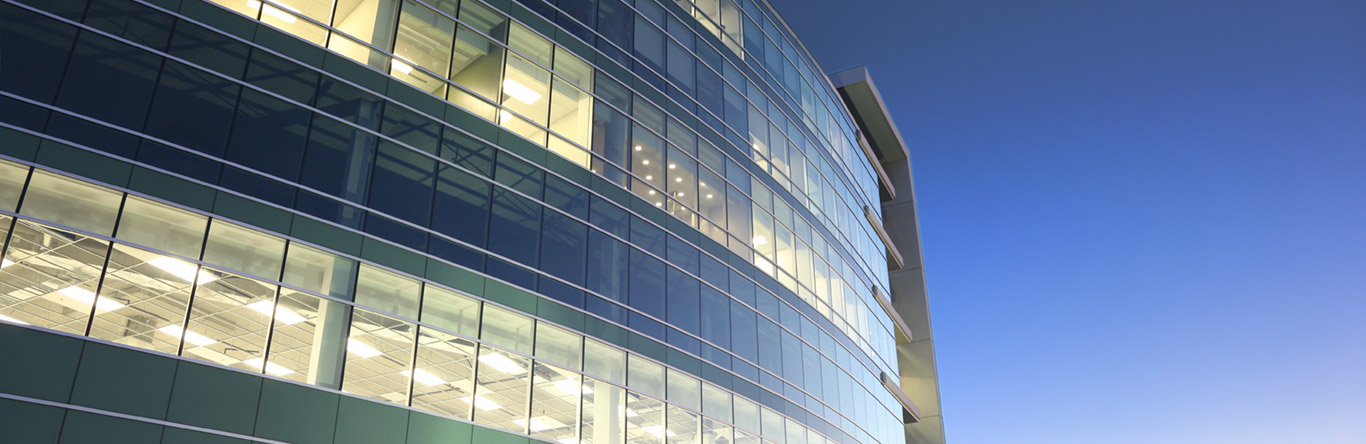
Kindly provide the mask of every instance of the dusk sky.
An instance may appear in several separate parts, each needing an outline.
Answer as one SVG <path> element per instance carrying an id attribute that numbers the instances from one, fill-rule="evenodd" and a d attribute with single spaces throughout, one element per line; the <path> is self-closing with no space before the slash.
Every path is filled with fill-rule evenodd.
<path id="1" fill-rule="evenodd" d="M 866 63 L 912 153 L 948 440 L 952 444 L 999 443 L 1366 443 L 1366 0 L 1249 1 L 1095 0 L 986 1 L 976 0 L 844 1 L 772 0 L 828 72 Z"/>

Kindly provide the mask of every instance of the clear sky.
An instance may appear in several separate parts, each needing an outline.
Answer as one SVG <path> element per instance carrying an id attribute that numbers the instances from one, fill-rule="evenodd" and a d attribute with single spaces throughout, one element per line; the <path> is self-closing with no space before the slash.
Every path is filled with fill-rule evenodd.
<path id="1" fill-rule="evenodd" d="M 1366 0 L 994 0 L 819 1 L 772 0 L 828 72 L 866 63 L 912 153 L 949 443 L 1002 443 L 1366 443 Z"/>

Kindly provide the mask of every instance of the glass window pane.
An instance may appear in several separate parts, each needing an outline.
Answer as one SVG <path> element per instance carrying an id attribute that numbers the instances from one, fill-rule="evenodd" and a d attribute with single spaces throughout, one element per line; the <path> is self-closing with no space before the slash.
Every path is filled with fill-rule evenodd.
<path id="1" fill-rule="evenodd" d="M 563 47 L 556 46 L 553 70 L 568 80 L 585 89 L 592 90 L 592 80 L 594 73 L 592 66 L 586 62 L 579 58 Z"/>
<path id="2" fill-rule="evenodd" d="M 737 396 L 733 397 L 734 407 L 734 424 L 738 427 L 746 429 L 757 433 L 760 428 L 759 410 L 757 405 L 747 399 Z"/>
<path id="3" fill-rule="evenodd" d="M 428 284 L 425 285 L 421 311 L 421 321 L 468 337 L 474 338 L 478 337 L 481 304 L 478 300 L 450 290 Z"/>
<path id="4" fill-rule="evenodd" d="M 785 432 L 784 425 L 784 418 L 776 412 L 767 408 L 760 408 L 761 411 L 762 427 L 761 433 L 765 439 L 773 440 L 777 442 L 783 442 Z"/>
<path id="5" fill-rule="evenodd" d="M 476 344 L 472 341 L 449 334 L 428 328 L 419 328 L 417 358 L 414 374 L 412 406 L 450 416 L 465 419 L 469 418 L 470 407 L 468 400 L 473 391 Z"/>
<path id="6" fill-rule="evenodd" d="M 30 169 L 29 167 L 9 162 L 9 161 L 0 160 L 0 209 L 8 211 L 12 211 L 17 207 L 18 201 L 28 177 Z"/>
<path id="7" fill-rule="evenodd" d="M 421 294 L 421 282 L 414 279 L 367 264 L 360 265 L 355 301 L 358 304 L 373 308 L 385 313 L 389 313 L 413 319 L 418 318 L 419 306 Z"/>
<path id="8" fill-rule="evenodd" d="M 702 424 L 701 444 L 732 444 L 734 438 L 732 435 L 732 428 L 728 425 L 719 421 L 703 417 Z"/>
<path id="9" fill-rule="evenodd" d="M 667 427 L 665 433 L 668 444 L 696 444 L 700 427 L 699 416 L 697 414 L 675 406 L 669 405 L 667 411 Z"/>
<path id="10" fill-rule="evenodd" d="M 282 282 L 322 294 L 348 300 L 352 300 L 352 290 L 355 284 L 358 264 L 353 260 L 294 242 L 289 245 Z"/>
<path id="11" fill-rule="evenodd" d="M 497 306 L 484 304 L 481 340 L 522 353 L 530 354 L 532 350 L 534 320 L 528 317 Z"/>
<path id="12" fill-rule="evenodd" d="M 269 314 L 277 292 L 277 286 L 256 279 L 202 266 L 198 275 L 188 323 L 183 333 L 176 325 L 159 331 L 177 340 L 183 339 L 181 356 L 246 370 L 260 372 L 263 366 L 269 322 Z"/>
<path id="13" fill-rule="evenodd" d="M 191 258 L 199 258 L 208 221 L 207 217 L 135 196 L 130 195 L 124 204 L 116 238 Z"/>
<path id="14" fill-rule="evenodd" d="M 394 50 L 394 54 L 404 59 L 427 69 L 440 76 L 446 76 L 450 60 L 451 46 L 455 32 L 455 22 L 438 13 L 411 0 L 407 0 L 403 3 Z"/>
<path id="15" fill-rule="evenodd" d="M 703 382 L 702 387 L 702 396 L 703 400 L 702 413 L 727 421 L 731 421 L 731 394 L 720 388 Z"/>
<path id="16" fill-rule="evenodd" d="M 582 357 L 582 343 L 583 337 L 570 331 L 541 322 L 537 326 L 536 331 L 535 352 L 534 356 L 538 359 L 546 360 L 576 370 L 580 370 L 580 361 Z"/>
<path id="17" fill-rule="evenodd" d="M 279 276 L 284 252 L 285 240 L 220 220 L 214 220 L 210 225 L 208 241 L 206 243 L 203 260 L 208 263 L 270 279 L 275 279 Z"/>
<path id="18" fill-rule="evenodd" d="M 553 46 L 549 41 L 519 23 L 514 22 L 511 28 L 508 43 L 509 48 L 527 57 L 531 60 L 543 66 L 551 66 Z"/>
<path id="19" fill-rule="evenodd" d="M 492 99 L 498 95 L 505 49 L 487 38 L 465 27 L 460 27 L 457 33 L 450 65 L 450 79 L 470 91 L 485 98 Z M 457 100 L 456 104 L 466 108 L 472 108 Z"/>
<path id="20" fill-rule="evenodd" d="M 579 405 L 581 393 L 591 389 L 583 385 L 579 374 L 557 367 L 539 362 L 534 362 L 535 368 L 532 394 L 531 415 L 527 422 L 532 437 L 554 442 L 570 443 L 575 441 L 579 420 Z"/>
<path id="21" fill-rule="evenodd" d="M 752 435 L 744 432 L 738 429 L 734 430 L 735 439 L 734 444 L 760 444 L 760 438 L 756 435 Z"/>
<path id="22" fill-rule="evenodd" d="M 549 128 L 570 141 L 585 147 L 589 146 L 592 122 L 593 99 L 591 95 L 559 78 L 554 78 L 549 123 Z"/>
<path id="23" fill-rule="evenodd" d="M 105 235 L 112 234 L 122 195 L 114 191 L 42 170 L 36 170 L 32 176 L 20 213 L 82 230 Z"/>
<path id="24" fill-rule="evenodd" d="M 407 406 L 408 400 L 410 366 L 415 338 L 416 325 L 370 311 L 357 308 L 353 312 L 350 332 L 347 341 L 347 354 L 342 391 Z"/>
<path id="25" fill-rule="evenodd" d="M 614 383 L 621 384 L 625 382 L 626 356 L 624 351 L 607 345 L 595 339 L 585 338 L 584 371 L 587 373 Z"/>
<path id="26" fill-rule="evenodd" d="M 663 190 L 665 186 L 664 146 L 662 139 L 637 124 L 632 132 L 631 172 L 638 177 L 640 181 L 633 181 L 632 191 L 648 201 L 662 207 L 663 197 L 657 190 Z"/>
<path id="27" fill-rule="evenodd" d="M 108 270 L 100 289 L 97 303 L 118 308 L 108 311 L 96 311 L 89 336 L 175 355 L 180 344 L 177 338 L 183 326 L 191 292 L 197 274 L 207 283 L 213 276 L 208 273 L 201 273 L 197 264 L 124 245 L 115 244 L 109 259 Z"/>
<path id="28" fill-rule="evenodd" d="M 292 380 L 335 389 L 340 387 L 344 357 L 343 346 L 349 324 L 349 306 L 290 289 L 282 289 L 278 304 L 274 309 L 274 327 L 265 371 L 270 374 Z"/>
<path id="29" fill-rule="evenodd" d="M 506 36 L 508 19 L 491 8 L 478 1 L 463 1 L 460 5 L 460 13 L 459 18 L 481 32 L 493 37 L 498 40 L 503 40 Z"/>
<path id="30" fill-rule="evenodd" d="M 631 444 L 663 444 L 666 433 L 664 422 L 664 403 L 646 396 L 633 392 L 628 392 L 626 396 L 627 400 L 626 419 L 628 424 L 626 443 Z"/>
<path id="31" fill-rule="evenodd" d="M 19 220 L 15 224 L 0 271 L 0 314 L 7 321 L 32 325 L 75 334 L 84 334 L 93 305 L 96 311 L 111 311 L 123 307 L 111 300 L 100 306 L 94 306 L 96 290 L 108 247 L 108 242 L 25 220 Z M 0 227 L 8 231 L 12 217 L 0 215 Z"/>
<path id="32" fill-rule="evenodd" d="M 631 353 L 629 357 L 628 387 L 655 396 L 662 396 L 665 392 L 665 370 L 663 366 Z"/>
<path id="33" fill-rule="evenodd" d="M 581 444 L 619 444 L 623 442 L 625 430 L 625 413 L 624 398 L 625 390 L 615 385 L 588 377 L 584 377 L 583 384 L 582 426 L 580 440 Z"/>
<path id="34" fill-rule="evenodd" d="M 472 399 L 462 398 L 465 402 L 474 404 L 473 420 L 477 423 L 523 433 L 527 431 L 526 424 L 527 398 L 530 382 L 530 359 L 492 348 L 481 344 L 480 349 L 476 392 Z"/>
<path id="35" fill-rule="evenodd" d="M 388 49 L 395 33 L 394 28 L 399 5 L 398 0 L 339 0 L 337 4 L 336 13 L 331 25 L 336 28 L 352 36 L 379 48 Z"/>
<path id="36" fill-rule="evenodd" d="M 667 400 L 672 403 L 695 410 L 701 410 L 701 392 L 699 380 L 680 371 L 668 368 L 667 391 Z"/>
<path id="37" fill-rule="evenodd" d="M 509 54 L 506 61 L 506 70 L 504 79 L 502 83 L 503 91 L 500 102 L 503 106 L 516 113 L 542 125 L 548 125 L 548 99 L 551 74 L 527 59 L 514 54 Z"/>

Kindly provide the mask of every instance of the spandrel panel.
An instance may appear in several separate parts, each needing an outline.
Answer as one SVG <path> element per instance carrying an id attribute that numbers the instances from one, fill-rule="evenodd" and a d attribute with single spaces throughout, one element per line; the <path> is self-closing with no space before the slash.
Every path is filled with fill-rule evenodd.
<path id="1" fill-rule="evenodd" d="M 124 204 L 116 236 L 119 239 L 191 258 L 199 258 L 209 219 L 204 216 L 139 197 L 129 196 Z"/>

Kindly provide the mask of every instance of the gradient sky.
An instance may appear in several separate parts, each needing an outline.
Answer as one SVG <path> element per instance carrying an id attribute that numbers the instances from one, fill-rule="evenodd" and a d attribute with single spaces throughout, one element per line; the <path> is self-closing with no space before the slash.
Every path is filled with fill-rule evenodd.
<path id="1" fill-rule="evenodd" d="M 1366 0 L 1203 1 L 1199 0 L 873 1 L 772 0 L 828 72 L 866 63 L 906 140 L 913 159 L 949 443 L 1003 443 L 1366 443 Z"/>

